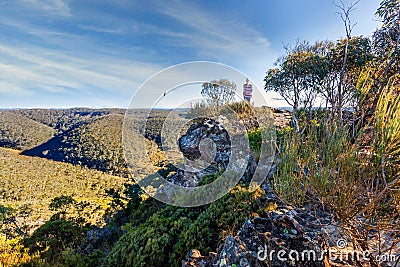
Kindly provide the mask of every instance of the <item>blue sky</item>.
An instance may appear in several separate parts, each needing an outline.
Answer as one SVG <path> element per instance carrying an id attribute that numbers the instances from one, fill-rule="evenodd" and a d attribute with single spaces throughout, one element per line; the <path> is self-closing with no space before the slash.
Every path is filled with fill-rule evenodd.
<path id="1" fill-rule="evenodd" d="M 219 62 L 236 68 L 250 78 L 255 85 L 262 88 L 264 73 L 283 52 L 283 44 L 294 44 L 298 38 L 312 42 L 319 40 L 335 40 L 344 35 L 344 28 L 331 0 L 321 0 L 199 1 L 152 1 L 118 0 L 114 1 L 92 0 L 0 0 L 0 108 L 25 107 L 127 107 L 134 93 L 145 80 L 164 68 L 180 63 L 197 60 Z M 352 34 L 369 36 L 380 24 L 373 15 L 379 4 L 379 0 L 361 0 L 352 14 L 353 21 L 357 23 Z M 272 106 L 284 106 L 282 101 L 273 100 L 276 96 L 268 95 Z M 160 97 L 149 92 L 148 102 Z M 189 90 L 185 94 L 189 98 L 198 93 Z M 175 101 L 171 99 L 166 106 L 175 106 Z M 343 0 L 346 5 L 352 1 Z"/>

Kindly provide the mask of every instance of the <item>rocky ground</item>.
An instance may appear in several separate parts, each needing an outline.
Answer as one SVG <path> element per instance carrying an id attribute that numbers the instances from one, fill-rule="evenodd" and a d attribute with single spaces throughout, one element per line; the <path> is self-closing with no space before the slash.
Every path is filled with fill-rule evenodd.
<path id="1" fill-rule="evenodd" d="M 253 266 L 257 267 L 266 266 L 325 266 L 326 259 L 323 252 L 326 246 L 326 237 L 323 233 L 323 227 L 332 221 L 328 216 L 317 219 L 321 219 L 317 225 L 315 216 L 312 216 L 300 209 L 296 209 L 286 206 L 282 206 L 271 212 L 264 218 L 259 217 L 245 221 L 242 227 L 236 235 L 227 237 L 224 244 L 220 247 L 217 254 L 212 253 L 207 257 L 202 256 L 198 251 L 194 250 L 190 251 L 187 258 L 182 262 L 182 266 L 196 266 L 200 267 L 213 266 Z"/>
<path id="2" fill-rule="evenodd" d="M 239 266 L 258 267 L 267 266 L 271 267 L 302 266 L 318 267 L 323 266 L 400 266 L 398 262 L 390 261 L 383 262 L 379 265 L 374 265 L 369 262 L 369 255 L 365 256 L 364 252 L 358 248 L 353 248 L 348 239 L 328 212 L 324 211 L 323 207 L 319 210 L 307 208 L 295 208 L 282 202 L 268 189 L 268 185 L 264 182 L 263 189 L 267 195 L 268 202 L 277 203 L 277 208 L 271 211 L 264 217 L 259 217 L 247 220 L 243 224 L 242 228 L 234 236 L 230 235 L 226 237 L 224 244 L 219 247 L 218 251 L 203 255 L 194 248 L 188 252 L 186 259 L 182 261 L 182 267 L 212 267 L 210 266 L 233 267 Z M 193 124 L 179 142 L 180 149 L 186 157 L 198 158 L 202 157 L 199 151 L 199 145 L 202 139 L 207 138 L 211 139 L 216 145 L 216 153 L 215 158 L 211 165 L 200 173 L 188 173 L 182 172 L 172 177 L 171 181 L 184 186 L 195 186 L 205 175 L 223 170 L 229 162 L 230 141 L 226 131 L 222 129 L 217 121 L 209 119 Z M 290 124 L 291 112 L 281 110 L 273 110 L 275 127 L 283 128 Z M 254 159 L 250 159 L 246 174 L 251 176 L 253 171 Z M 272 167 L 268 176 L 272 175 L 276 168 Z M 397 256 L 400 260 L 400 247 Z"/>
<path id="3" fill-rule="evenodd" d="M 279 109 L 272 109 L 274 116 L 274 121 L 275 126 L 280 127 L 278 128 L 283 128 L 289 125 L 292 115 L 290 111 Z"/>
<path id="4" fill-rule="evenodd" d="M 222 246 L 220 246 L 217 253 L 213 252 L 206 256 L 201 255 L 200 251 L 193 249 L 188 253 L 186 259 L 182 261 L 182 267 L 213 267 L 217 266 L 226 267 L 280 267 L 299 266 L 304 267 L 341 266 L 387 266 L 400 266 L 400 248 L 394 248 L 393 244 L 387 241 L 387 246 L 392 246 L 390 254 L 380 256 L 382 260 L 375 265 L 368 260 L 377 258 L 378 251 L 364 251 L 360 248 L 356 248 L 346 240 L 346 236 L 337 225 L 335 221 L 328 213 L 319 211 L 312 211 L 306 208 L 299 209 L 281 203 L 271 192 L 269 196 L 271 202 L 279 202 L 278 208 L 269 212 L 265 218 L 258 217 L 251 220 L 246 220 L 235 236 L 229 235 Z"/>

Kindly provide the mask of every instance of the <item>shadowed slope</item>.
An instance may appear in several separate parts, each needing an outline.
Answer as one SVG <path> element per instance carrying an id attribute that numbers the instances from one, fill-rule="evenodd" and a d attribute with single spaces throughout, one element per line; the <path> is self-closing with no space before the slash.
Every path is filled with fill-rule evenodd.
<path id="1" fill-rule="evenodd" d="M 50 139 L 53 135 L 55 131 L 51 128 L 47 126 L 22 115 L 15 114 L 11 112 L 5 111 L 0 111 L 0 146 L 5 147 L 17 149 L 29 149 L 39 145 L 44 142 Z"/>
<path id="2" fill-rule="evenodd" d="M 123 115 L 107 115 L 92 120 L 79 123 L 63 133 L 56 136 L 44 143 L 34 148 L 22 152 L 23 155 L 43 157 L 57 161 L 61 161 L 84 166 L 113 174 L 127 176 L 127 172 L 122 152 L 122 131 Z"/>

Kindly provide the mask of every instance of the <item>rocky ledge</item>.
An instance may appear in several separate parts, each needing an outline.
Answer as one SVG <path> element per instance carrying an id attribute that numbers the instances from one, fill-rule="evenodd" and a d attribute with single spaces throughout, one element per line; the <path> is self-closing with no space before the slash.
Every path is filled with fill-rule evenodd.
<path id="1" fill-rule="evenodd" d="M 385 267 L 400 266 L 398 261 L 385 258 L 376 265 L 369 259 L 375 259 L 380 251 L 365 251 L 358 247 L 354 247 L 347 235 L 340 228 L 328 212 L 320 210 L 301 208 L 295 208 L 280 203 L 273 193 L 269 193 L 268 200 L 280 205 L 274 210 L 269 212 L 265 218 L 258 217 L 246 220 L 235 236 L 226 237 L 224 244 L 219 247 L 216 253 L 212 252 L 206 256 L 202 256 L 199 250 L 193 249 L 188 253 L 186 259 L 182 261 L 182 267 L 282 267 L 297 266 L 301 267 L 344 266 L 376 266 Z M 400 245 L 391 241 L 390 237 L 384 238 L 380 236 L 371 236 L 371 242 L 384 242 L 391 252 L 391 258 L 400 259 Z"/>
<path id="2" fill-rule="evenodd" d="M 182 265 L 184 267 L 194 266 L 199 267 L 209 267 L 213 266 L 230 267 L 239 266 L 254 267 L 273 266 L 271 267 L 304 266 L 316 267 L 325 266 L 326 258 L 324 254 L 324 250 L 326 246 L 326 237 L 324 233 L 323 225 L 327 225 L 331 221 L 329 217 L 324 218 L 318 225 L 315 224 L 316 218 L 309 215 L 302 210 L 288 207 L 282 207 L 270 212 L 266 218 L 259 217 L 247 220 L 235 236 L 228 236 L 216 255 L 212 253 L 206 257 L 202 256 L 199 251 L 193 250 L 188 253 L 187 259 L 183 260 Z"/>

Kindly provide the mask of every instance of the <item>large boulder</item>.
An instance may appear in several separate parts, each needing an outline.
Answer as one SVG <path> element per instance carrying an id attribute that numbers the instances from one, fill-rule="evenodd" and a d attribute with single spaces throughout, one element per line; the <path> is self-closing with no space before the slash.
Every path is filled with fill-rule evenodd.
<path id="1" fill-rule="evenodd" d="M 168 177 L 169 181 L 181 186 L 192 187 L 197 186 L 205 176 L 216 175 L 223 172 L 228 166 L 231 155 L 231 137 L 227 130 L 222 125 L 223 117 L 218 119 L 204 118 L 199 120 L 191 125 L 184 135 L 179 138 L 178 142 L 179 148 L 185 158 L 185 169 L 178 169 L 175 174 Z M 252 176 L 250 172 L 254 172 L 256 166 L 256 162 L 251 155 L 244 155 L 243 157 L 247 162 L 247 168 L 243 177 L 245 179 Z"/>

